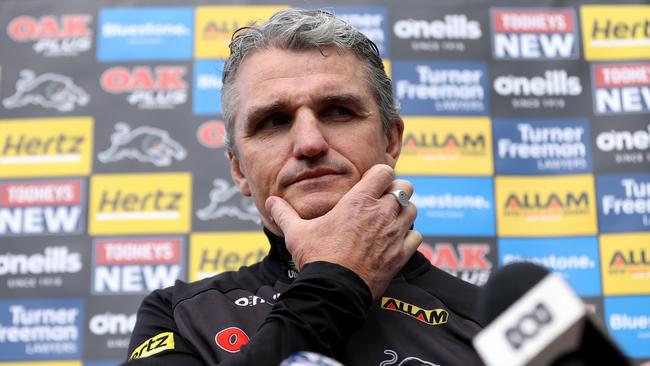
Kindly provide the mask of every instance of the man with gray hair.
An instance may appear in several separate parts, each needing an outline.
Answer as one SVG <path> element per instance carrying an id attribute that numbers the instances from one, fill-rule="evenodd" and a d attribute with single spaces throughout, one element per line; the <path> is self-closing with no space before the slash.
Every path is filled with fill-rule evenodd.
<path id="1" fill-rule="evenodd" d="M 391 83 L 375 45 L 361 33 L 327 12 L 291 9 L 278 12 L 260 27 L 248 27 L 236 32 L 231 43 L 231 55 L 225 65 L 222 96 L 231 174 L 242 194 L 252 197 L 261 214 L 265 232 L 272 248 L 263 262 L 194 283 L 177 282 L 175 286 L 154 292 L 143 301 L 129 348 L 130 359 L 159 364 L 277 365 L 294 352 L 309 351 L 335 358 L 347 365 L 468 365 L 481 364 L 471 345 L 471 339 L 480 329 L 474 307 L 479 289 L 432 266 L 417 250 L 423 237 L 412 228 L 417 208 L 408 200 L 414 189 L 408 181 L 395 179 L 394 169 L 400 153 L 404 126 L 393 100 Z"/>

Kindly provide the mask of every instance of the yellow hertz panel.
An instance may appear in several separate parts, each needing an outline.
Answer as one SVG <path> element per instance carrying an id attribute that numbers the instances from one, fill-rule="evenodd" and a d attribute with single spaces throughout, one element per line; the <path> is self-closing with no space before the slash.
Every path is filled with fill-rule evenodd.
<path id="1" fill-rule="evenodd" d="M 382 59 L 383 64 L 386 74 L 389 78 L 392 78 L 392 64 L 390 59 Z"/>
<path id="2" fill-rule="evenodd" d="M 489 118 L 481 117 L 404 117 L 405 127 L 402 150 L 396 169 L 399 174 L 425 175 L 429 174 L 448 175 L 493 175 L 493 156 L 491 127 Z"/>
<path id="3" fill-rule="evenodd" d="M 93 119 L 89 117 L 68 117 L 60 118 L 19 119 L 0 120 L 0 178 L 82 175 L 87 175 L 91 173 L 93 144 Z"/>
<path id="4" fill-rule="evenodd" d="M 0 362 L 0 366 L 82 366 L 82 361 L 39 361 L 37 362 Z"/>
<path id="5" fill-rule="evenodd" d="M 260 261 L 269 252 L 269 244 L 265 235 L 261 232 L 226 232 L 218 233 L 196 233 L 191 235 L 190 240 L 190 281 L 194 281 L 209 277 L 219 273 L 236 270 L 240 267 L 250 265 Z"/>
<path id="6" fill-rule="evenodd" d="M 650 293 L 650 263 L 648 260 L 650 257 L 650 233 L 626 233 L 624 234 L 605 234 L 600 236 L 601 266 L 601 271 L 603 278 L 603 287 L 604 295 L 627 295 L 646 294 Z"/>
<path id="7" fill-rule="evenodd" d="M 499 236 L 546 236 L 569 235 L 595 235 L 597 230 L 596 217 L 596 205 L 594 193 L 594 179 L 592 175 L 578 175 L 558 177 L 533 177 L 529 178 L 496 176 L 495 181 L 495 191 L 497 210 L 497 224 Z"/>
<path id="8" fill-rule="evenodd" d="M 248 26 L 258 21 L 268 19 L 271 15 L 280 10 L 288 8 L 288 6 L 198 6 L 195 12 L 195 58 L 227 58 L 230 53 L 228 46 L 234 31 L 242 27 Z"/>
<path id="9" fill-rule="evenodd" d="M 159 174 L 136 174 L 96 175 L 91 177 L 89 225 L 89 232 L 93 235 L 141 233 L 185 233 L 190 230 L 191 208 L 191 175 L 187 173 L 161 173 Z"/>
<path id="10" fill-rule="evenodd" d="M 650 21 L 650 5 L 585 5 L 581 7 L 582 33 L 586 61 L 603 60 L 642 60 L 650 57 L 650 37 L 646 23 Z"/>

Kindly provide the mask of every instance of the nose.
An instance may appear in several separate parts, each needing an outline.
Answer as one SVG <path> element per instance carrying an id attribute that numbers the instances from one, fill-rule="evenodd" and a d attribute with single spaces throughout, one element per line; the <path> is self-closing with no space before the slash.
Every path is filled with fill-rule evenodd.
<path id="1" fill-rule="evenodd" d="M 303 113 L 298 113 L 292 125 L 293 155 L 298 159 L 307 159 L 317 157 L 325 153 L 329 148 L 327 140 L 324 134 L 324 125 L 308 110 Z"/>

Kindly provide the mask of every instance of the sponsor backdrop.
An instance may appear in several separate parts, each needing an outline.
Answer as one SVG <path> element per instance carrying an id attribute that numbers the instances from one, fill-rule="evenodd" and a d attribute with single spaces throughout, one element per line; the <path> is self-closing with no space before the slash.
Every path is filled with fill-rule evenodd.
<path id="1" fill-rule="evenodd" d="M 297 5 L 326 8 L 359 28 L 376 43 L 394 82 L 394 92 L 406 124 L 403 153 L 396 171 L 415 185 L 413 200 L 420 210 L 415 226 L 426 238 L 420 250 L 437 266 L 466 281 L 482 286 L 497 267 L 513 262 L 532 261 L 562 274 L 597 314 L 622 349 L 639 364 L 650 359 L 650 6 L 647 1 L 539 1 L 373 0 L 219 2 L 167 0 L 120 1 L 40 0 L 0 0 L 0 365 L 116 365 L 124 359 L 138 304 L 147 293 L 180 280 L 193 281 L 259 261 L 268 250 L 254 204 L 233 185 L 224 152 L 224 126 L 220 101 L 222 71 L 231 32 L 280 9 Z"/>

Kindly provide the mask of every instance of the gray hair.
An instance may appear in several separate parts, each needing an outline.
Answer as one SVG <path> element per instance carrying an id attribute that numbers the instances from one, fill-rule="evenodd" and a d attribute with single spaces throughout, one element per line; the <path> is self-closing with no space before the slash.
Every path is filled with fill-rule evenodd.
<path id="1" fill-rule="evenodd" d="M 266 22 L 258 26 L 245 27 L 235 31 L 230 46 L 231 55 L 225 63 L 222 80 L 223 84 L 221 98 L 226 130 L 225 142 L 227 149 L 234 152 L 234 115 L 237 93 L 234 87 L 234 83 L 238 69 L 245 58 L 256 51 L 274 48 L 292 50 L 319 49 L 325 46 L 334 46 L 341 49 L 350 50 L 364 63 L 375 100 L 379 107 L 381 123 L 386 133 L 391 131 L 394 123 L 399 117 L 398 108 L 393 98 L 391 81 L 386 73 L 376 45 L 364 35 L 347 23 L 331 14 L 321 10 L 292 9 L 278 11 Z"/>

